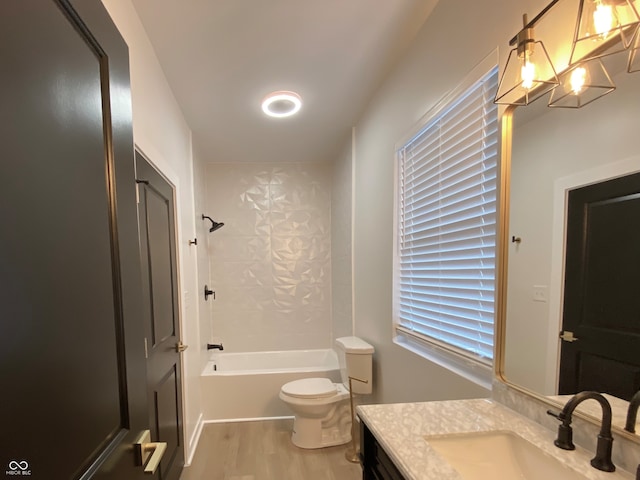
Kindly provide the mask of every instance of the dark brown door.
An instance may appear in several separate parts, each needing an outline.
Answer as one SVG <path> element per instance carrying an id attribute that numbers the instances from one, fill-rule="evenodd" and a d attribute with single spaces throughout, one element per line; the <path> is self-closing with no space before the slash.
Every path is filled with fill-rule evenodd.
<path id="1" fill-rule="evenodd" d="M 153 441 L 167 442 L 167 449 L 160 466 L 159 480 L 177 480 L 184 465 L 184 448 L 182 424 L 182 399 L 178 288 L 177 277 L 174 189 L 146 160 L 140 153 L 136 152 L 136 170 L 138 186 L 138 216 L 140 235 L 140 252 L 142 261 L 146 340 L 147 348 L 147 377 L 150 421 Z"/>
<path id="2" fill-rule="evenodd" d="M 127 48 L 100 1 L 4 0 L 0 3 L 0 240 L 0 469 L 9 478 L 16 476 L 47 480 L 89 479 L 124 480 L 144 478 L 142 468 L 135 465 L 132 443 L 147 426 L 140 262 L 138 254 L 132 131 Z"/>
<path id="3" fill-rule="evenodd" d="M 563 394 L 586 390 L 606 392 L 628 400 L 640 387 L 640 173 L 573 190 L 569 193 L 563 330 L 567 339 L 572 339 L 565 333 L 571 331 L 576 341 L 562 341 L 559 392 Z"/>

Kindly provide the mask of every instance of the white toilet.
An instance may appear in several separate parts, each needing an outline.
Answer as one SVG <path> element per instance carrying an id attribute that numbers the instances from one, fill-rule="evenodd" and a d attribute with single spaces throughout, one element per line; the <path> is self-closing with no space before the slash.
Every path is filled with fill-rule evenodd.
<path id="1" fill-rule="evenodd" d="M 351 336 L 336 339 L 335 344 L 338 356 L 342 383 L 332 383 L 328 378 L 308 378 L 289 382 L 282 386 L 279 396 L 292 410 L 295 416 L 292 437 L 292 442 L 298 447 L 312 449 L 344 444 L 351 440 L 351 416 L 349 396 L 349 376 L 369 382 L 365 384 L 352 379 L 353 395 L 370 394 L 372 390 L 372 355 L 375 349 L 360 338 Z"/>

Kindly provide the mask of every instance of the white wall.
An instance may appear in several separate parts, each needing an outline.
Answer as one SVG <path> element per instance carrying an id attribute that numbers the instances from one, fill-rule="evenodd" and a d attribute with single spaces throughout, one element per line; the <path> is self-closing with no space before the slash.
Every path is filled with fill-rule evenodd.
<path id="1" fill-rule="evenodd" d="M 188 240 L 195 237 L 193 174 L 193 162 L 191 132 L 171 91 L 137 14 L 130 0 L 102 0 L 105 6 L 129 47 L 133 116 L 134 140 L 137 146 L 176 188 L 179 277 L 181 292 L 181 328 L 182 342 L 190 346 L 183 358 L 184 411 L 187 462 L 195 447 L 195 438 L 201 413 L 199 383 L 202 347 L 198 330 L 198 293 L 196 249 L 188 246 Z"/>
<path id="2" fill-rule="evenodd" d="M 197 273 L 198 279 L 196 297 L 198 298 L 199 314 L 198 330 L 200 338 L 200 363 L 198 371 L 202 370 L 209 359 L 209 353 L 206 349 L 206 343 L 215 343 L 212 331 L 212 307 L 213 301 L 211 296 L 207 301 L 204 297 L 204 286 L 211 288 L 211 281 L 209 271 L 209 256 L 208 247 L 210 222 L 202 220 L 202 214 L 207 214 L 206 193 L 206 162 L 203 160 L 204 156 L 199 153 L 196 145 L 194 145 L 193 171 L 194 181 L 194 202 L 195 208 L 194 215 L 196 228 L 195 233 L 198 244 L 195 248 L 197 253 Z"/>
<path id="3" fill-rule="evenodd" d="M 353 335 L 352 302 L 352 196 L 353 192 L 352 157 L 352 145 L 350 141 L 332 164 L 331 226 L 332 304 L 332 323 L 333 339 L 345 336 Z"/>
<path id="4" fill-rule="evenodd" d="M 534 15 L 545 6 L 544 2 L 485 0 L 471 2 L 463 0 L 449 0 L 438 4 L 420 31 L 410 50 L 398 63 L 377 93 L 356 126 L 355 181 L 355 225 L 354 252 L 355 312 L 356 334 L 375 345 L 375 393 L 373 400 L 383 402 L 415 401 L 488 396 L 490 392 L 392 343 L 392 249 L 394 174 L 394 146 L 440 98 L 462 81 L 468 72 L 486 56 L 499 47 L 503 64 L 508 54 L 508 41 L 521 27 L 522 12 L 527 11 Z"/>
<path id="5" fill-rule="evenodd" d="M 207 235 L 212 286 L 216 293 L 216 299 L 213 303 L 212 335 L 224 341 L 225 351 L 242 352 L 329 348 L 331 341 L 331 164 L 299 163 L 211 163 L 206 166 L 206 213 L 216 221 L 225 223 L 224 227 Z"/>

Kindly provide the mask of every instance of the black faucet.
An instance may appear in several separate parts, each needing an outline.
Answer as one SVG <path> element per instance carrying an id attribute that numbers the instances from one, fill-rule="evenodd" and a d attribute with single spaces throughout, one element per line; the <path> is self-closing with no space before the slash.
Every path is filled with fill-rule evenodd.
<path id="1" fill-rule="evenodd" d="M 625 430 L 631 433 L 635 433 L 635 426 L 637 418 L 637 414 L 640 403 L 640 390 L 634 394 L 629 404 L 626 421 Z M 638 465 L 636 473 L 636 480 L 640 480 L 640 465 Z"/>
<path id="2" fill-rule="evenodd" d="M 548 414 L 557 418 L 562 421 L 558 431 L 558 438 L 553 442 L 557 447 L 567 450 L 574 450 L 575 446 L 572 441 L 572 427 L 570 426 L 572 419 L 572 413 L 579 404 L 585 400 L 590 399 L 596 400 L 601 404 L 603 414 L 601 429 L 597 439 L 596 455 L 590 462 L 593 467 L 599 470 L 607 472 L 611 472 L 615 471 L 615 466 L 612 462 L 611 458 L 613 438 L 611 433 L 612 413 L 610 404 L 602 394 L 594 391 L 583 391 L 573 396 L 566 404 L 560 413 L 556 413 L 548 410 Z"/>
<path id="3" fill-rule="evenodd" d="M 626 421 L 625 430 L 631 433 L 635 433 L 635 427 L 637 416 L 638 409 L 640 405 L 640 390 L 634 394 L 629 404 Z"/>
<path id="4" fill-rule="evenodd" d="M 221 351 L 225 350 L 224 349 L 222 343 L 218 344 L 209 344 L 208 342 L 207 346 L 207 350 L 217 349 Z"/>

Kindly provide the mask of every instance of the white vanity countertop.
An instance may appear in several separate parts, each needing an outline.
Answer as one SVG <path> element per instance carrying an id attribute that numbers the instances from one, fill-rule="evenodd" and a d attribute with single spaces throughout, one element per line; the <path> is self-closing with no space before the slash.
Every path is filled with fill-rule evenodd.
<path id="1" fill-rule="evenodd" d="M 489 399 L 462 400 L 417 403 L 366 405 L 357 407 L 358 415 L 367 426 L 407 480 L 462 480 L 462 478 L 428 443 L 424 436 L 489 431 L 513 431 L 530 442 L 588 478 L 594 480 L 606 480 L 633 479 L 631 475 L 619 470 L 614 474 L 602 472 L 595 469 L 588 463 L 594 454 L 577 447 L 576 451 L 565 451 L 554 446 L 553 442 L 557 432 L 549 430 L 502 405 Z"/>

